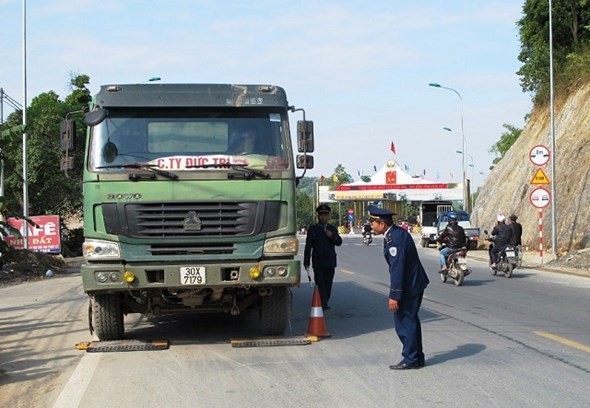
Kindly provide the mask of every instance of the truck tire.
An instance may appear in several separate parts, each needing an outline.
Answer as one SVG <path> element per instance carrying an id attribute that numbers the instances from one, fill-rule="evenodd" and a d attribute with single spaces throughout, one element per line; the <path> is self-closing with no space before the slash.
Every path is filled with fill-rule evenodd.
<path id="1" fill-rule="evenodd" d="M 92 318 L 92 326 L 96 334 L 100 341 L 117 340 L 122 339 L 124 332 L 124 324 L 123 313 L 121 307 L 121 301 L 119 295 L 115 294 L 102 294 L 91 297 Z"/>
<path id="2" fill-rule="evenodd" d="M 286 287 L 274 287 L 271 295 L 262 297 L 261 299 L 260 322 L 261 331 L 265 335 L 283 335 L 288 325 L 289 313 L 289 308 L 291 300 L 291 291 Z"/>

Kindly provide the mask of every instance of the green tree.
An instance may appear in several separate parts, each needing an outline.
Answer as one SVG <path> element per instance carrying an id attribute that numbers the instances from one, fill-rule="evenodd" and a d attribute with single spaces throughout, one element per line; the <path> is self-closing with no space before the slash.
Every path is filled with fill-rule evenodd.
<path id="1" fill-rule="evenodd" d="M 336 186 L 353 182 L 354 180 L 351 175 L 347 173 L 344 167 L 342 164 L 338 164 L 331 176 L 325 178 L 323 184 L 324 185 Z"/>
<path id="2" fill-rule="evenodd" d="M 315 212 L 313 196 L 302 190 L 297 190 L 296 201 L 297 222 L 297 226 L 298 230 L 303 228 L 307 229 L 311 224 L 315 223 Z"/>
<path id="3" fill-rule="evenodd" d="M 517 73 L 521 78 L 521 86 L 524 92 L 531 92 L 534 98 L 547 99 L 549 88 L 549 9 L 548 0 L 526 0 L 523 9 L 523 17 L 517 22 L 521 43 L 521 50 L 518 57 L 519 61 L 523 64 Z M 590 5 L 588 0 L 552 0 L 553 51 L 554 72 L 562 74 L 555 79 L 561 79 L 561 82 L 567 81 L 567 77 L 574 73 L 568 68 L 574 56 L 586 53 L 590 39 Z M 577 76 L 571 80 L 579 78 L 580 71 L 576 70 Z M 588 73 L 588 66 L 582 64 Z"/>
<path id="4" fill-rule="evenodd" d="M 84 141 L 81 136 L 77 141 L 77 152 L 74 157 L 76 170 L 70 172 L 70 180 L 64 183 L 64 175 L 60 168 L 62 155 L 60 140 L 60 122 L 68 112 L 85 108 L 90 98 L 88 90 L 83 86 L 89 82 L 88 76 L 79 76 L 71 78 L 73 93 L 67 97 L 65 102 L 59 100 L 58 95 L 51 91 L 35 96 L 27 110 L 27 174 L 30 215 L 53 214 L 65 216 L 77 211 L 81 211 L 81 198 L 82 162 Z M 23 190 L 22 132 L 9 130 L 19 129 L 22 122 L 22 110 L 10 114 L 0 133 L 0 145 L 5 156 L 5 196 L 10 199 L 9 209 L 14 213 L 24 213 Z M 82 135 L 83 126 L 80 121 L 78 134 Z"/>
<path id="5" fill-rule="evenodd" d="M 494 164 L 496 164 L 503 158 L 505 154 L 520 136 L 523 130 L 509 124 L 503 124 L 503 126 L 506 130 L 501 136 L 499 141 L 492 146 L 489 151 L 496 154 L 497 156 L 493 161 Z"/>

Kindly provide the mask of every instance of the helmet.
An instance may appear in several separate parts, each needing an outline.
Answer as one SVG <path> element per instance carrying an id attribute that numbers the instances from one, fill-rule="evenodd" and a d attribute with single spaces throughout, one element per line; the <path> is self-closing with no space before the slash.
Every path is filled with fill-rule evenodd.
<path id="1" fill-rule="evenodd" d="M 456 212 L 449 212 L 448 215 L 448 219 L 449 223 L 454 222 L 458 222 L 458 216 Z"/>
<path id="2" fill-rule="evenodd" d="M 501 214 L 498 214 L 497 219 L 498 222 L 504 222 L 505 220 L 505 216 Z"/>

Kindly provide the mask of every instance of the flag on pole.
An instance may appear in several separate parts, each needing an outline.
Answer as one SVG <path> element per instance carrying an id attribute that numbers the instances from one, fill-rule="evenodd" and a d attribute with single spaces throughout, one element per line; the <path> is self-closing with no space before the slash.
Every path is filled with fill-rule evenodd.
<path id="1" fill-rule="evenodd" d="M 396 149 L 393 141 L 392 140 L 390 148 L 394 155 L 395 153 L 396 155 Z"/>

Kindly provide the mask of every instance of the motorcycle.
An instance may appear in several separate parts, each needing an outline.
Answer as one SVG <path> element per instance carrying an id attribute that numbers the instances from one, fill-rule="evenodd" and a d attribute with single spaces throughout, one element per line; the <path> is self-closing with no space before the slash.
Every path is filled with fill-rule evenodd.
<path id="1" fill-rule="evenodd" d="M 500 250 L 498 254 L 498 261 L 495 267 L 492 267 L 491 260 L 491 251 L 493 247 L 494 243 L 494 238 L 489 236 L 487 230 L 484 230 L 484 234 L 488 235 L 485 239 L 491 242 L 491 244 L 489 248 L 490 258 L 489 270 L 492 275 L 496 276 L 498 272 L 502 272 L 507 278 L 511 278 L 514 269 L 518 268 L 522 265 L 522 261 L 517 254 L 516 249 L 513 245 L 508 244 L 503 246 Z"/>
<path id="2" fill-rule="evenodd" d="M 464 277 L 470 274 L 471 272 L 467 265 L 466 259 L 467 249 L 466 247 L 462 247 L 449 254 L 447 258 L 447 270 L 440 271 L 439 274 L 442 282 L 445 283 L 449 277 L 454 281 L 455 286 L 461 286 L 463 283 Z"/>
<path id="3" fill-rule="evenodd" d="M 363 244 L 368 246 L 369 245 L 372 243 L 372 236 L 371 232 L 364 232 L 363 235 Z"/>

